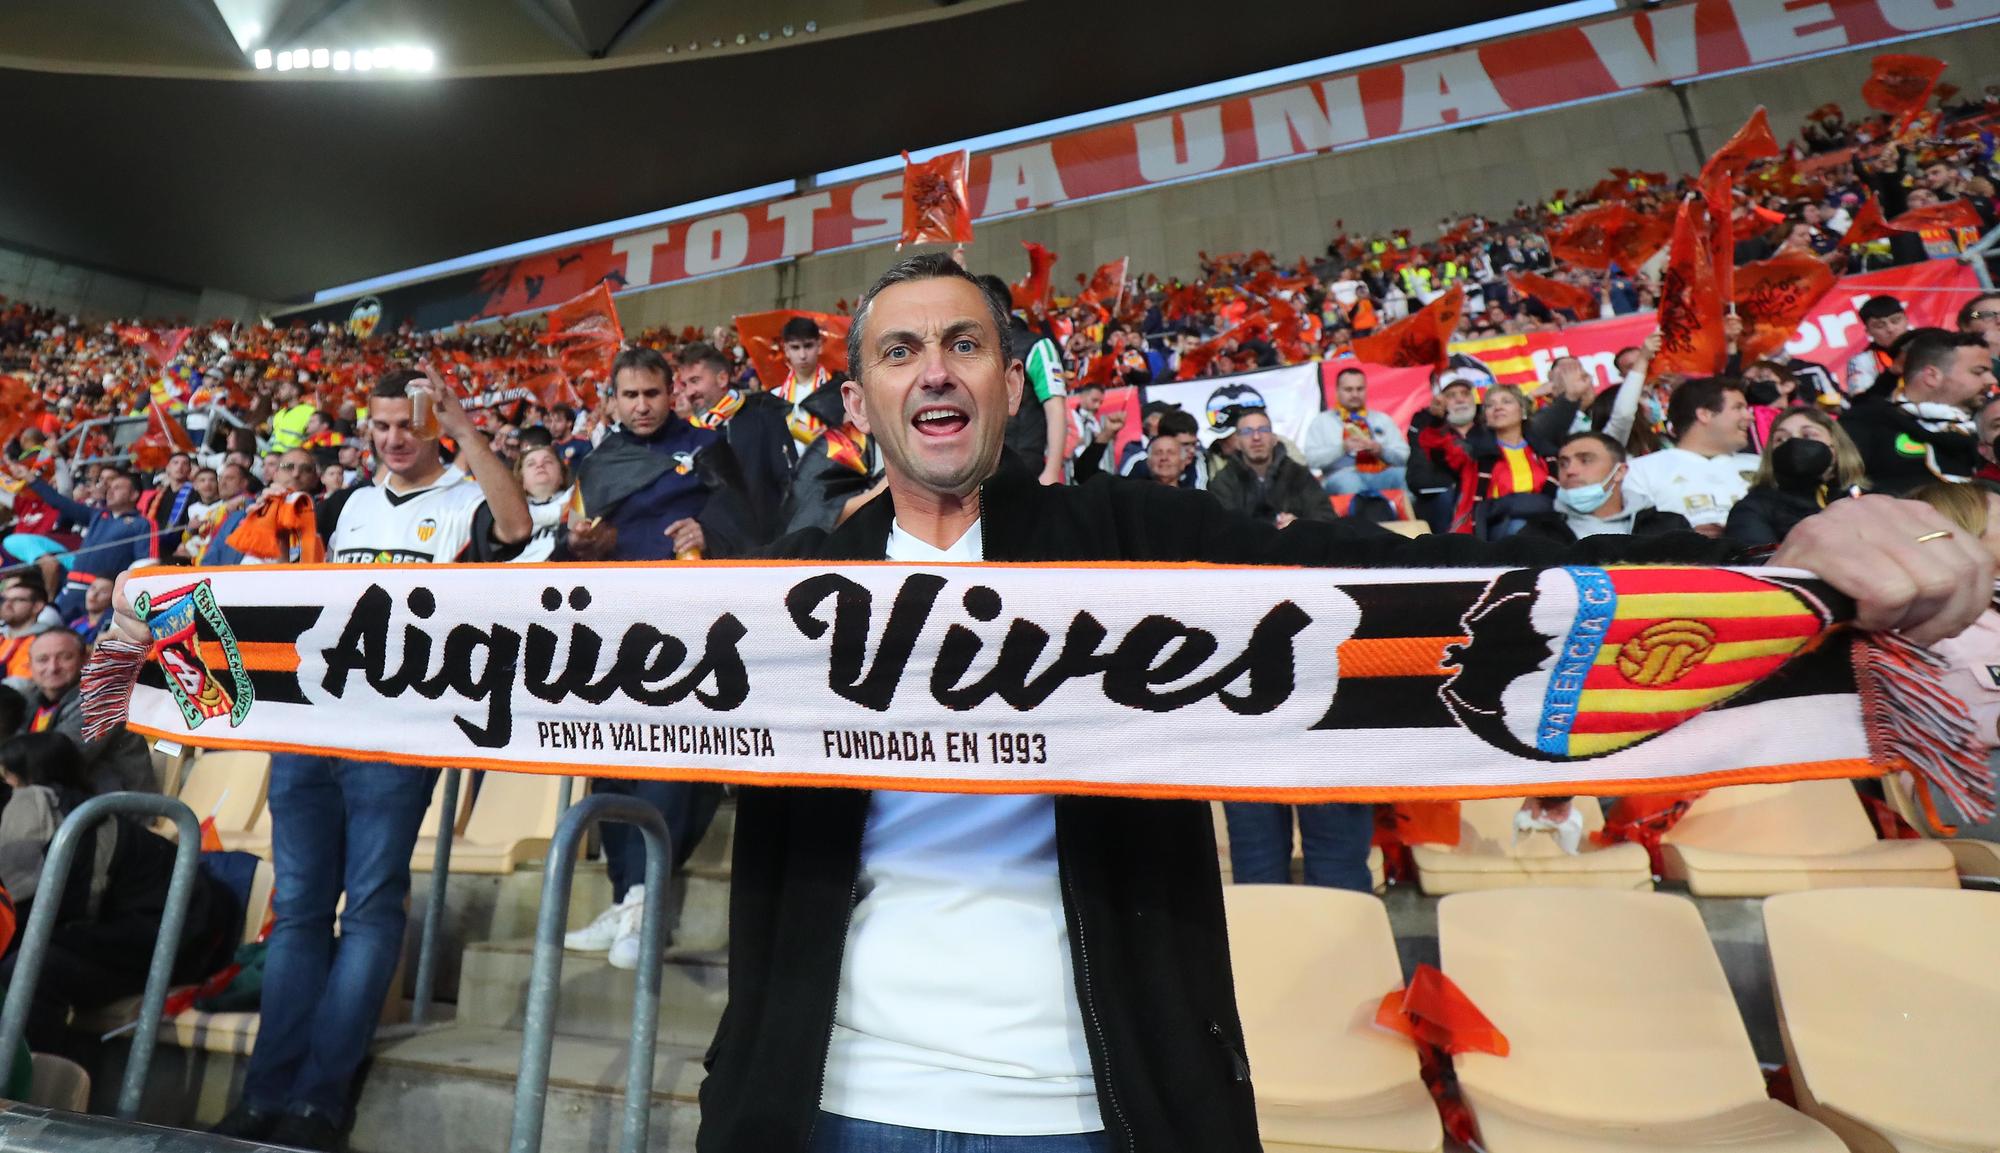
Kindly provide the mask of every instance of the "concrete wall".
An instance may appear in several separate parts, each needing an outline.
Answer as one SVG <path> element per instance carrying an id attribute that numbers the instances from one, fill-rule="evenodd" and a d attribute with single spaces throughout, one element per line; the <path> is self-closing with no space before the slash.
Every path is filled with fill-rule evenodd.
<path id="1" fill-rule="evenodd" d="M 1284 260 L 1322 252 L 1341 219 L 1349 233 L 1383 232 L 1404 226 L 1429 236 L 1440 217 L 1474 211 L 1505 218 L 1519 200 L 1544 197 L 1558 187 L 1588 188 L 1616 165 L 1687 173 L 1700 165 L 1676 92 L 1659 88 L 1607 101 L 1270 166 L 1246 172 L 980 224 L 969 263 L 1012 280 L 1026 273 L 1021 241 L 1039 241 L 1060 254 L 1055 276 L 1059 288 L 1074 288 L 1073 275 L 1128 254 L 1135 272 L 1194 275 L 1198 253 L 1267 249 Z M 688 284 L 670 285 L 619 299 L 626 327 L 718 323 L 737 313 L 796 306 L 828 310 L 840 298 L 852 301 L 894 256 L 892 244 L 880 244 Z M 1760 102 L 1766 106 L 1781 140 L 1795 136 L 1807 112 L 1830 100 L 1855 114 L 1865 109 L 1858 94 L 1875 52 L 1864 50 L 1774 69 L 1720 78 L 1684 89 L 1704 149 L 1718 148 Z M 1946 78 L 1969 94 L 2000 77 L 2000 25 L 1909 41 L 1892 49 L 1938 56 L 1952 64 Z"/>
<path id="2" fill-rule="evenodd" d="M 79 316 L 88 322 L 137 318 L 152 321 L 207 321 L 215 319 L 255 320 L 265 306 L 243 295 L 215 290 L 161 285 L 0 247 L 0 295 L 13 300 L 23 300 Z"/>

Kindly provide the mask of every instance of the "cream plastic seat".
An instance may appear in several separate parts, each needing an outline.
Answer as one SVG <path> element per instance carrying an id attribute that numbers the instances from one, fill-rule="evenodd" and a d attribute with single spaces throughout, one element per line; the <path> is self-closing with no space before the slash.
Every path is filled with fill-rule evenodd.
<path id="1" fill-rule="evenodd" d="M 1960 877 L 2000 882 L 2000 843 L 1975 837 L 1955 836 L 1937 839 L 1952 855 Z M 1922 814 L 1903 773 L 1893 771 L 1882 778 L 1885 796 L 1893 809 L 1909 824 L 1927 838 L 1933 837 L 1929 823 Z"/>
<path id="2" fill-rule="evenodd" d="M 1256 1095 L 1259 1126 L 1267 1153 L 1344 1150 L 1378 1153 L 1434 1153 L 1442 1148 L 1443 1131 L 1432 1099 L 1421 1079 L 1415 1047 L 1405 1038 L 1373 1025 L 1381 998 L 1404 983 L 1385 907 L 1372 895 L 1301 885 L 1232 885 L 1224 890 L 1237 999 Z"/>
<path id="3" fill-rule="evenodd" d="M 1211 802 L 1211 812 L 1218 852 L 1222 879 L 1225 884 L 1233 884 L 1233 872 L 1229 849 L 1229 839 L 1222 802 Z M 1367 858 L 1367 864 L 1372 889 L 1379 894 L 1387 889 L 1385 854 L 1381 847 L 1371 844 Z M 1303 864 L 1302 851 L 1295 841 L 1292 862 L 1292 875 L 1295 882 L 1300 878 Z"/>
<path id="4" fill-rule="evenodd" d="M 1597 848 L 1586 841 L 1577 855 L 1566 854 L 1549 833 L 1528 834 L 1516 842 L 1513 823 L 1523 801 L 1519 798 L 1463 801 L 1460 806 L 1461 832 L 1458 846 L 1418 844 L 1410 847 L 1424 893 L 1435 895 L 1500 888 L 1550 886 L 1650 889 L 1652 885 L 1650 860 L 1644 847 L 1626 842 Z M 1577 796 L 1572 803 L 1583 816 L 1585 834 L 1604 828 L 1603 813 L 1595 797 Z"/>
<path id="5" fill-rule="evenodd" d="M 271 757 L 267 752 L 219 750 L 201 753 L 189 763 L 181 781 L 178 797 L 189 806 L 198 822 L 214 817 L 216 831 L 224 835 L 247 832 L 264 811 L 269 784 Z M 174 826 L 168 821 L 163 829 L 171 836 Z"/>
<path id="6" fill-rule="evenodd" d="M 2000 978 L 1993 963 L 2000 954 L 2000 894 L 1971 891 L 1901 891 L 1850 889 L 1781 895 L 1764 903 L 1764 917 L 1785 1046 L 1800 1107 L 1835 1130 L 1855 1153 L 1953 1153 L 2000 1148 Z"/>
<path id="7" fill-rule="evenodd" d="M 272 835 L 272 819 L 268 802 L 261 808 L 255 821 L 244 831 L 218 831 L 225 850 L 247 852 L 269 860 L 271 855 Z"/>
<path id="8" fill-rule="evenodd" d="M 66 1058 L 42 1053 L 33 1053 L 28 1104 L 75 1113 L 88 1112 L 91 1083 L 89 1073 L 80 1065 Z"/>
<path id="9" fill-rule="evenodd" d="M 1460 1087 L 1489 1153 L 1690 1153 L 1725 1145 L 1737 1153 L 1844 1153 L 1838 1137 L 1812 1119 L 1770 1099 L 1726 977 L 1692 901 L 1669 894 L 1556 888 L 1498 890 L 1446 896 L 1438 906 L 1442 969 L 1510 1041 L 1508 1057 L 1469 1052 L 1453 1058 Z"/>
<path id="10" fill-rule="evenodd" d="M 509 874 L 525 862 L 544 857 L 558 821 L 561 776 L 492 771 L 485 774 L 468 819 L 452 844 L 450 870 L 455 874 Z M 441 802 L 443 779 L 422 827 L 428 832 L 419 839 L 412 856 L 412 868 L 420 872 L 429 871 L 435 863 L 437 810 Z M 462 792 L 469 789 L 469 780 L 461 786 Z"/>
<path id="11" fill-rule="evenodd" d="M 1940 843 L 1916 840 L 1880 841 L 1851 783 L 1843 779 L 1734 786 L 1712 790 L 1697 800 L 1662 840 L 1665 876 L 1686 882 L 1690 891 L 1699 896 L 1750 897 L 1819 888 L 1874 886 L 1956 887 L 1959 882 L 1951 853 Z"/>

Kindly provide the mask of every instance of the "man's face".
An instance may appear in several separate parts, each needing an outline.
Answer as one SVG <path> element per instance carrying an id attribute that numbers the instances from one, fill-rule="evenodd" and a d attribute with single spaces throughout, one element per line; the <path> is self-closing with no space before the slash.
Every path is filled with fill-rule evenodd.
<path id="1" fill-rule="evenodd" d="M 572 424 L 568 414 L 561 412 L 551 412 L 547 417 L 545 422 L 552 438 L 556 443 L 560 443 L 570 438 L 572 430 Z"/>
<path id="2" fill-rule="evenodd" d="M 1722 394 L 1722 409 L 1716 413 L 1701 412 L 1701 417 L 1708 419 L 1711 430 L 1720 440 L 1726 451 L 1740 452 L 1748 446 L 1753 416 L 1743 392 L 1727 388 Z"/>
<path id="3" fill-rule="evenodd" d="M 164 474 L 169 486 L 177 489 L 189 480 L 192 468 L 190 459 L 184 454 L 177 454 L 170 457 L 164 469 Z"/>
<path id="4" fill-rule="evenodd" d="M 1976 415 L 1977 436 L 1989 459 L 1994 459 L 1996 455 L 2000 455 L 2000 446 L 1996 446 L 1996 441 L 2000 441 L 2000 399 L 1987 403 Z"/>
<path id="5" fill-rule="evenodd" d="M 1277 442 L 1269 417 L 1259 414 L 1242 416 L 1237 422 L 1235 438 L 1238 442 L 1240 455 L 1243 461 L 1259 469 L 1269 464 L 1275 457 Z"/>
<path id="6" fill-rule="evenodd" d="M 1468 418 L 1460 420 L 1453 420 L 1452 423 L 1460 425 L 1470 423 L 1469 417 L 1476 412 L 1478 407 L 1474 390 L 1469 384 L 1454 384 L 1447 387 L 1442 394 L 1447 414 L 1454 417 Z"/>
<path id="7" fill-rule="evenodd" d="M 349 441 L 342 444 L 339 449 L 337 458 L 341 467 L 349 469 L 355 469 L 360 467 L 360 448 L 356 442 Z"/>
<path id="8" fill-rule="evenodd" d="M 1906 201 L 1907 207 L 1912 209 L 1932 207 L 1939 203 L 1939 197 L 1926 186 L 1918 186 L 1909 191 Z"/>
<path id="9" fill-rule="evenodd" d="M 1864 328 L 1873 344 L 1879 348 L 1886 348 L 1907 330 L 1909 325 L 1907 313 L 1899 312 L 1889 316 L 1871 319 L 1864 322 Z"/>
<path id="10" fill-rule="evenodd" d="M 730 387 L 726 374 L 711 363 L 697 361 L 681 367 L 677 375 L 676 384 L 690 411 L 698 415 L 708 411 L 725 396 Z"/>
<path id="11" fill-rule="evenodd" d="M 0 591 L 0 624 L 10 628 L 18 628 L 32 622 L 40 612 L 43 601 L 27 589 L 19 586 L 12 586 Z"/>
<path id="12" fill-rule="evenodd" d="M 1940 192 L 1948 190 L 1955 182 L 1955 173 L 1949 165 L 1939 163 L 1928 166 L 1924 171 L 1923 182 L 1925 187 L 1933 191 Z"/>
<path id="13" fill-rule="evenodd" d="M 793 339 L 784 341 L 783 349 L 787 364 L 796 378 L 802 380 L 810 380 L 817 376 L 823 345 L 822 339 L 815 338 L 809 340 Z M 704 406 L 696 411 L 706 410 Z"/>
<path id="14" fill-rule="evenodd" d="M 295 405 L 299 401 L 300 393 L 298 385 L 290 381 L 286 381 L 279 384 L 276 389 L 276 400 L 280 406 L 287 407 Z"/>
<path id="15" fill-rule="evenodd" d="M 123 514 L 132 511 L 136 504 L 137 494 L 136 485 L 132 479 L 121 474 L 111 474 L 103 484 L 103 497 L 107 508 L 114 513 Z"/>
<path id="16" fill-rule="evenodd" d="M 1955 405 L 1969 410 L 1977 399 L 1995 386 L 1995 378 L 1990 355 L 1984 347 L 1954 349 L 1951 372 L 1946 373 L 1938 399 L 1944 403 Z"/>
<path id="17" fill-rule="evenodd" d="M 46 701 L 58 700 L 78 683 L 84 648 L 79 637 L 68 629 L 58 628 L 42 634 L 31 643 L 31 679 Z"/>
<path id="18" fill-rule="evenodd" d="M 244 494 L 248 488 L 249 473 L 241 464 L 230 462 L 225 464 L 218 477 L 217 489 L 220 497 L 225 500 L 234 499 Z"/>
<path id="19" fill-rule="evenodd" d="M 1976 333 L 1986 340 L 1990 346 L 1995 343 L 1996 336 L 2000 336 L 2000 296 L 1983 296 L 1975 300 L 1966 314 L 1962 331 Z"/>
<path id="20" fill-rule="evenodd" d="M 307 419 L 306 432 L 309 437 L 319 435 L 327 431 L 329 425 L 323 413 L 315 412 Z"/>
<path id="21" fill-rule="evenodd" d="M 1155 482 L 1171 487 L 1176 486 L 1185 467 L 1184 450 L 1178 437 L 1155 437 L 1147 447 L 1147 463 L 1149 472 Z"/>
<path id="22" fill-rule="evenodd" d="M 1365 407 L 1367 400 L 1367 380 L 1361 373 L 1350 372 L 1341 374 L 1336 383 L 1336 395 L 1338 403 L 1344 408 L 1354 412 Z"/>
<path id="23" fill-rule="evenodd" d="M 262 481 L 267 485 L 276 483 L 278 477 L 280 458 L 274 455 L 264 457 L 259 463 L 259 471 Z"/>
<path id="24" fill-rule="evenodd" d="M 1104 395 L 1102 388 L 1091 387 L 1081 390 L 1078 394 L 1078 404 L 1080 409 L 1089 414 L 1096 414 L 1102 406 Z"/>
<path id="25" fill-rule="evenodd" d="M 395 475 L 402 476 L 428 471 L 428 466 L 437 460 L 438 441 L 417 436 L 411 427 L 412 403 L 408 397 L 372 397 L 369 406 L 369 431 L 375 457 Z"/>
<path id="26" fill-rule="evenodd" d="M 98 577 L 91 584 L 86 593 L 85 604 L 86 612 L 93 618 L 99 616 L 112 605 L 114 583 L 110 578 Z"/>
<path id="27" fill-rule="evenodd" d="M 1621 465 L 1603 444 L 1591 438 L 1582 438 L 1562 448 L 1558 456 L 1558 482 L 1561 488 L 1570 489 L 1609 481 Z"/>
<path id="28" fill-rule="evenodd" d="M 315 495 L 319 490 L 318 466 L 311 454 L 303 450 L 291 450 L 281 455 L 277 462 L 274 486 L 280 490 Z"/>
<path id="29" fill-rule="evenodd" d="M 1019 403 L 1025 379 L 1022 365 L 1008 357 L 1005 334 L 997 330 L 983 293 L 976 285 L 953 276 L 893 284 L 874 297 L 862 319 L 861 365 L 854 366 L 858 378 L 842 385 L 848 420 L 878 440 L 889 472 L 936 494 L 963 498 L 996 468 L 1008 419 Z"/>
<path id="30" fill-rule="evenodd" d="M 205 504 L 215 502 L 218 498 L 219 483 L 216 471 L 209 469 L 203 469 L 195 474 L 192 480 L 195 496 L 198 501 Z"/>
<path id="31" fill-rule="evenodd" d="M 663 374 L 636 367 L 629 367 L 619 371 L 615 380 L 612 408 L 615 419 L 629 432 L 638 436 L 648 436 L 658 431 L 672 414 L 672 397 L 669 383 Z"/>

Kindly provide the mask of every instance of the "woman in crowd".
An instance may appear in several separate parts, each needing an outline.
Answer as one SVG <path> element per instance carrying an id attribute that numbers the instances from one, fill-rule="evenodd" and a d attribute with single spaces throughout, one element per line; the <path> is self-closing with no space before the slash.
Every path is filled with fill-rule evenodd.
<path id="1" fill-rule="evenodd" d="M 1568 430 L 1576 412 L 1575 402 L 1558 396 L 1529 422 L 1532 409 L 1523 391 L 1509 384 L 1489 385 L 1481 408 L 1483 424 L 1461 440 L 1441 427 L 1425 428 L 1420 435 L 1421 448 L 1440 457 L 1459 477 L 1459 499 L 1452 530 L 1498 541 L 1517 532 L 1530 517 L 1553 511 L 1554 479 L 1548 462 L 1555 456 L 1557 440 Z"/>
<path id="2" fill-rule="evenodd" d="M 1741 377 L 1745 385 L 1746 397 L 1753 411 L 1752 448 L 1760 451 L 1770 443 L 1772 429 L 1778 419 L 1795 406 L 1807 403 L 1809 398 L 1801 396 L 1798 380 L 1787 366 L 1775 361 L 1762 360 L 1743 370 Z"/>
<path id="3" fill-rule="evenodd" d="M 1867 487 L 1865 468 L 1857 448 L 1835 421 L 1817 409 L 1800 407 L 1787 410 L 1773 425 L 1749 493 L 1731 509 L 1724 535 L 1750 546 L 1778 545 L 1797 523 L 1824 508 L 1828 502 Z"/>
<path id="4" fill-rule="evenodd" d="M 1932 651 L 1946 660 L 1948 667 L 1944 676 L 1946 688 L 1965 703 L 1979 739 L 1989 751 L 2000 749 L 2000 611 L 1991 606 L 1960 635 L 1933 644 Z M 1909 493 L 1907 497 L 1929 504 L 1966 531 L 1977 536 L 1988 551 L 2000 558 L 2000 488 L 1984 482 L 1965 483 L 1932 482 Z M 1959 835 L 1995 839 L 2000 821 L 1978 829 L 1967 828 L 1955 813 L 1944 812 L 1943 819 L 1960 825 Z"/>
<path id="5" fill-rule="evenodd" d="M 569 472 L 559 451 L 552 445 L 540 445 L 523 451 L 515 465 L 515 472 L 527 496 L 534 527 L 533 533 L 515 562 L 536 562 L 549 560 L 554 551 L 571 493 Z"/>
<path id="6" fill-rule="evenodd" d="M 142 992 L 164 912 L 176 846 L 131 818 L 109 818 L 86 830 L 67 883 L 60 894 L 37 891 L 50 842 L 64 819 L 91 794 L 76 746 L 64 735 L 54 732 L 20 735 L 0 744 L 0 775 L 12 791 L 0 813 L 0 883 L 13 898 L 24 925 L 36 900 L 59 901 L 56 925 L 29 1012 L 27 1034 L 32 1049 L 87 1061 L 90 1038 L 67 1028 L 71 1011 L 93 1009 Z M 241 936 L 243 912 L 228 889 L 205 870 L 198 870 L 171 979 L 177 984 L 199 982 L 228 963 Z M 0 961 L 0 978 L 12 982 L 15 953 Z"/>

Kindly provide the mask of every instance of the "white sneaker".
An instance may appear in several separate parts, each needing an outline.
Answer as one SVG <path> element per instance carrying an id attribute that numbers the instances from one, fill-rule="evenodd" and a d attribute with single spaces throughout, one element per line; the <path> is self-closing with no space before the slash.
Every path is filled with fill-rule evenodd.
<path id="1" fill-rule="evenodd" d="M 622 902 L 615 903 L 582 928 L 566 933 L 563 946 L 568 950 L 584 952 L 602 952 L 612 948 L 620 935 L 622 922 L 629 908 L 635 925 L 644 901 L 644 885 L 635 885 L 630 889 Z"/>
<path id="2" fill-rule="evenodd" d="M 639 961 L 643 915 L 643 903 L 632 903 L 621 909 L 621 919 L 618 926 L 618 933 L 609 950 L 607 961 L 611 967 L 626 971 L 636 971 Z"/>

